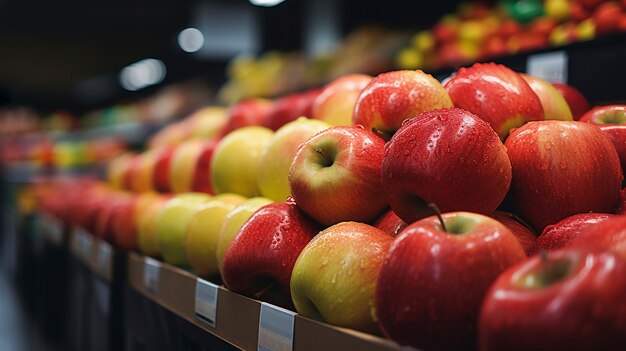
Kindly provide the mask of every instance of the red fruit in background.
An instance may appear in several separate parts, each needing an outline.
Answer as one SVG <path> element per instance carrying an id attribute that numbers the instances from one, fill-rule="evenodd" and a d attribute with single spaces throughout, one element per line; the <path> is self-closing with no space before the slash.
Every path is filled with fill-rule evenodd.
<path id="1" fill-rule="evenodd" d="M 511 53 L 526 52 L 538 50 L 549 46 L 549 42 L 547 37 L 542 34 L 536 33 L 520 33 L 520 34 L 510 37 L 507 43 L 508 48 Z"/>
<path id="2" fill-rule="evenodd" d="M 202 192 L 210 194 L 215 194 L 211 180 L 211 162 L 214 150 L 219 142 L 219 140 L 212 140 L 206 142 L 197 161 L 197 164 L 192 178 L 191 191 L 196 192 Z"/>
<path id="3" fill-rule="evenodd" d="M 441 45 L 438 51 L 438 59 L 441 66 L 446 67 L 457 67 L 460 65 L 468 63 L 473 58 L 466 55 L 460 47 L 458 42 L 452 42 Z"/>
<path id="4" fill-rule="evenodd" d="M 391 210 L 389 210 L 378 219 L 374 222 L 373 226 L 384 231 L 385 232 L 394 237 L 396 237 L 408 224 L 399 217 Z"/>
<path id="5" fill-rule="evenodd" d="M 562 248 L 567 247 L 569 243 L 581 233 L 615 216 L 611 214 L 603 213 L 583 213 L 568 217 L 552 225 L 548 225 L 527 252 L 529 256 L 538 254 L 542 251 L 553 251 Z"/>
<path id="6" fill-rule="evenodd" d="M 577 2 L 574 2 L 570 3 L 570 17 L 573 21 L 578 22 L 584 21 L 585 20 L 591 17 L 591 12 L 588 10 L 581 4 Z"/>
<path id="7" fill-rule="evenodd" d="M 313 89 L 303 93 L 291 94 L 277 99 L 273 102 L 272 107 L 268 114 L 266 116 L 261 125 L 271 129 L 275 131 L 284 125 L 302 116 L 308 117 L 308 118 L 312 117 L 312 109 L 315 98 L 321 93 L 321 89 Z"/>
<path id="8" fill-rule="evenodd" d="M 479 334 L 479 347 L 480 351 L 555 350 L 622 350 L 626 349 L 626 287 L 626 261 L 621 257 L 608 253 L 587 253 L 571 250 L 560 250 L 543 257 L 535 256 L 505 271 L 492 286 L 484 300 L 481 310 L 478 330 Z"/>
<path id="9" fill-rule="evenodd" d="M 220 134 L 220 136 L 224 136 L 234 130 L 242 127 L 249 126 L 261 125 L 270 111 L 273 105 L 271 101 L 259 98 L 251 98 L 237 103 L 228 110 L 228 120 L 224 128 Z"/>
<path id="10" fill-rule="evenodd" d="M 529 255 L 529 249 L 533 244 L 537 238 L 537 236 L 533 231 L 533 230 L 526 225 L 522 223 L 520 218 L 510 213 L 499 211 L 497 211 L 489 215 L 492 218 L 497 220 L 508 228 L 517 239 L 527 255 Z"/>
<path id="11" fill-rule="evenodd" d="M 152 180 L 154 189 L 159 192 L 167 193 L 171 192 L 170 183 L 170 163 L 176 149 L 175 147 L 165 147 L 159 151 L 154 167 L 153 176 Z"/>
<path id="12" fill-rule="evenodd" d="M 626 258 L 626 216 L 615 216 L 596 225 L 588 227 L 586 230 L 582 230 L 578 236 L 571 241 L 568 247 L 581 250 L 604 251 L 613 251 Z"/>
<path id="13" fill-rule="evenodd" d="M 517 21 L 510 19 L 503 19 L 499 27 L 498 32 L 503 37 L 507 38 L 520 33 L 524 31 L 523 30 L 519 23 Z"/>
<path id="14" fill-rule="evenodd" d="M 300 211 L 294 202 L 286 203 L 273 203 L 260 208 L 243 225 L 229 246 L 224 259 L 222 273 L 224 284 L 228 289 L 238 293 L 289 308 L 293 308 L 289 286 L 293 267 L 301 251 L 312 238 L 319 232 L 315 223 Z"/>
<path id="15" fill-rule="evenodd" d="M 486 40 L 484 45 L 483 45 L 481 58 L 493 58 L 506 55 L 508 51 L 505 39 L 500 36 L 492 36 Z"/>
<path id="16" fill-rule="evenodd" d="M 502 201 L 508 191 L 511 180 L 511 169 L 505 148 L 488 124 L 473 114 L 458 108 L 449 108 L 430 111 L 421 114 L 405 123 L 385 146 L 385 156 L 382 167 L 383 186 L 393 211 L 408 224 L 433 213 L 427 204 L 434 203 L 444 212 L 459 211 L 470 211 L 488 214 L 493 212 Z"/>
<path id="17" fill-rule="evenodd" d="M 557 26 L 557 22 L 553 19 L 548 17 L 539 17 L 531 22 L 529 29 L 532 33 L 543 36 L 547 41 L 547 38 L 553 29 Z"/>
<path id="18" fill-rule="evenodd" d="M 626 105 L 608 105 L 596 107 L 584 114 L 579 120 L 592 123 L 602 130 L 605 135 L 610 139 L 614 146 L 620 159 L 622 171 L 626 170 Z"/>
<path id="19" fill-rule="evenodd" d="M 134 196 L 126 199 L 113 207 L 109 218 L 113 244 L 118 247 L 127 250 L 134 250 L 138 248 L 138 241 L 137 228 L 134 219 L 134 209 L 138 198 Z"/>
<path id="20" fill-rule="evenodd" d="M 610 213 L 617 204 L 623 176 L 617 154 L 609 139 L 596 127 L 588 123 L 572 121 L 555 121 L 551 120 L 529 123 L 513 131 L 505 143 L 513 171 L 513 180 L 511 184 L 511 195 L 518 209 L 517 213 L 539 232 L 549 225 L 575 214 L 590 212 Z"/>
<path id="21" fill-rule="evenodd" d="M 582 115 L 589 110 L 590 106 L 588 101 L 580 91 L 572 86 L 564 83 L 551 83 L 557 90 L 565 99 L 570 109 L 575 120 L 579 120 Z"/>
<path id="22" fill-rule="evenodd" d="M 531 120 L 542 120 L 544 115 L 543 109 L 540 100 L 530 87 L 519 74 L 504 66 L 491 63 L 486 64 L 475 64 L 469 68 L 462 68 L 445 84 L 445 88 L 456 107 L 462 108 L 475 114 L 485 120 L 498 134 L 502 141 L 508 136 L 510 129 L 518 127 Z"/>
<path id="23" fill-rule="evenodd" d="M 481 303 L 489 287 L 504 270 L 526 257 L 519 243 L 505 226 L 492 218 L 467 212 L 456 212 L 442 214 L 447 232 L 443 230 L 440 220 L 435 216 L 423 219 L 410 225 L 395 239 L 386 255 L 379 274 L 376 293 L 376 311 L 381 328 L 386 336 L 401 344 L 428 350 L 474 350 L 475 344 L 477 319 Z"/>
<path id="24" fill-rule="evenodd" d="M 592 17 L 596 25 L 596 32 L 599 34 L 606 34 L 618 31 L 619 22 L 622 16 L 622 10 L 620 6 L 617 2 L 609 1 L 611 2 L 605 2 L 598 6 L 596 10 L 593 13 Z"/>
<path id="25" fill-rule="evenodd" d="M 132 155 L 128 162 L 125 165 L 126 167 L 123 172 L 122 179 L 123 190 L 133 191 L 133 180 L 137 175 L 139 171 L 140 164 L 141 162 L 139 153 L 135 155 Z"/>
<path id="26" fill-rule="evenodd" d="M 435 38 L 437 42 L 444 43 L 452 42 L 456 39 L 457 35 L 457 27 L 451 24 L 443 22 L 439 22 L 432 27 L 432 33 Z"/>
<path id="27" fill-rule="evenodd" d="M 602 3 L 606 0 L 578 0 L 578 2 L 584 6 L 586 8 L 590 10 L 592 10 L 596 8 Z"/>
<path id="28" fill-rule="evenodd" d="M 116 208 L 125 204 L 132 198 L 129 193 L 123 193 L 111 192 L 105 202 L 99 207 L 95 223 L 94 231 L 92 232 L 95 236 L 108 242 L 112 242 L 115 234 L 114 222 L 115 212 L 120 212 Z"/>

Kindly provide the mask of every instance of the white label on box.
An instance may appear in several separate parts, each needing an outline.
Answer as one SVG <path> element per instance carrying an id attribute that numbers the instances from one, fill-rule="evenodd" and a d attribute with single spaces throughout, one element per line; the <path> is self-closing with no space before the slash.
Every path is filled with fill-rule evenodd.
<path id="1" fill-rule="evenodd" d="M 556 51 L 558 52 L 553 52 L 531 55 L 527 58 L 527 72 L 528 74 L 542 78 L 550 82 L 554 82 L 567 83 L 568 76 L 568 57 L 566 52 L 562 51 Z"/>
<path id="2" fill-rule="evenodd" d="M 216 323 L 217 302 L 218 294 L 218 286 L 202 279 L 198 278 L 196 282 L 195 303 L 195 313 L 197 318 L 215 329 Z"/>
<path id="3" fill-rule="evenodd" d="M 294 322 L 296 313 L 264 302 L 262 302 L 260 310 L 259 330 L 258 341 L 258 351 L 293 351 Z"/>
<path id="4" fill-rule="evenodd" d="M 100 241 L 99 243 L 97 260 L 99 268 L 103 274 L 107 275 L 111 275 L 111 262 L 112 248 L 110 244 L 104 241 Z"/>
<path id="5" fill-rule="evenodd" d="M 145 257 L 144 264 L 143 284 L 145 289 L 153 294 L 158 295 L 159 293 L 159 287 L 160 263 L 159 261 L 149 257 Z"/>

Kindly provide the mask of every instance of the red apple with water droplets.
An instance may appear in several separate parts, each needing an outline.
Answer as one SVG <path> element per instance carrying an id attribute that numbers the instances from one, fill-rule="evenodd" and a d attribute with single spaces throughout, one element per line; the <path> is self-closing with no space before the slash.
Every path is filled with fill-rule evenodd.
<path id="1" fill-rule="evenodd" d="M 563 97 L 566 101 L 572 113 L 574 120 L 578 120 L 591 108 L 588 101 L 581 92 L 572 86 L 564 83 L 551 83 Z"/>
<path id="2" fill-rule="evenodd" d="M 490 217 L 495 219 L 506 226 L 513 234 L 517 238 L 527 255 L 529 255 L 529 249 L 533 244 L 537 238 L 537 236 L 531 228 L 523 223 L 522 219 L 513 214 L 506 212 L 501 211 L 497 211 L 489 215 Z"/>
<path id="3" fill-rule="evenodd" d="M 312 107 L 312 118 L 323 120 L 328 123 L 334 126 L 348 126 L 352 125 L 352 115 L 356 101 L 361 92 L 367 85 L 372 80 L 371 76 L 363 74 L 350 74 L 339 78 L 326 85 L 320 94 L 316 98 Z"/>
<path id="4" fill-rule="evenodd" d="M 228 110 L 227 122 L 221 131 L 220 136 L 224 136 L 229 133 L 237 129 L 248 126 L 258 126 L 262 124 L 273 105 L 270 100 L 258 98 L 250 98 L 237 103 Z"/>
<path id="5" fill-rule="evenodd" d="M 396 237 L 408 224 L 395 214 L 394 210 L 389 210 L 378 219 L 374 222 L 373 226 L 384 231 L 394 237 Z"/>
<path id="6" fill-rule="evenodd" d="M 621 255 L 626 258 L 626 216 L 614 216 L 594 226 L 590 226 L 581 231 L 579 235 L 571 241 L 568 247 L 582 250 L 607 251 L 613 251 Z"/>
<path id="7" fill-rule="evenodd" d="M 620 159 L 622 171 L 626 170 L 626 105 L 607 105 L 596 107 L 584 114 L 580 119 L 582 121 L 592 123 L 602 130 L 605 135 L 608 136 L 616 150 Z"/>

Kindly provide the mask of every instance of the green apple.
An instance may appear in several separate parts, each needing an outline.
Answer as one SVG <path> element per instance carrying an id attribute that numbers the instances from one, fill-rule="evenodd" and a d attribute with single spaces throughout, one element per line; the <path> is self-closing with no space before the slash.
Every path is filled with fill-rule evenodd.
<path id="1" fill-rule="evenodd" d="M 525 74 L 521 74 L 522 78 L 524 79 L 539 98 L 544 111 L 544 118 L 547 120 L 562 120 L 569 121 L 573 120 L 573 116 L 569 106 L 564 98 L 552 84 L 538 77 Z"/>
<path id="2" fill-rule="evenodd" d="M 336 325 L 374 333 L 378 332 L 375 305 L 375 294 L 377 278 L 385 255 L 394 240 L 392 236 L 377 228 L 359 222 L 342 222 L 326 229 L 313 238 L 301 252 L 295 264 L 291 279 L 291 293 L 293 302 L 299 314 Z"/>
<path id="3" fill-rule="evenodd" d="M 277 202 L 285 201 L 287 197 L 291 195 L 291 191 L 288 177 L 291 164 L 300 146 L 310 138 L 321 131 L 331 127 L 331 125 L 323 121 L 301 117 L 296 120 L 288 123 L 276 131 L 262 155 L 257 176 L 257 183 L 260 191 L 263 196 Z"/>
<path id="4" fill-rule="evenodd" d="M 222 264 L 228 247 L 239 230 L 242 226 L 259 208 L 273 202 L 269 199 L 261 197 L 255 197 L 245 201 L 227 214 L 220 231 L 217 243 L 216 258 L 220 274 L 222 271 Z"/>
<path id="5" fill-rule="evenodd" d="M 224 193 L 214 196 L 211 200 L 203 204 L 200 210 L 194 214 L 188 225 L 185 240 L 185 248 L 188 260 L 191 266 L 199 276 L 206 277 L 219 273 L 216 257 L 217 243 L 222 225 L 228 213 L 247 199 L 237 194 Z"/>
<path id="6" fill-rule="evenodd" d="M 159 249 L 165 261 L 173 265 L 185 267 L 188 266 L 188 262 L 184 246 L 185 236 L 189 222 L 195 213 L 201 208 L 202 204 L 208 202 L 212 196 L 201 193 L 185 193 L 175 196 L 167 201 L 159 213 L 156 225 L 156 231 L 159 245 Z"/>
<path id="7" fill-rule="evenodd" d="M 256 126 L 250 126 L 241 128 L 230 133 L 222 139 L 215 149 L 211 164 L 211 177 L 213 186 L 216 193 L 234 193 L 249 197 L 258 196 L 260 192 L 257 185 L 257 176 L 259 161 L 263 151 L 273 136 L 273 131 L 267 128 Z"/>

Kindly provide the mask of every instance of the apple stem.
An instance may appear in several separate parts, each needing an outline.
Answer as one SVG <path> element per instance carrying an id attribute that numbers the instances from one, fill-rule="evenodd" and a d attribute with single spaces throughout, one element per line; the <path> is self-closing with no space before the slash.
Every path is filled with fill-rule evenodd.
<path id="1" fill-rule="evenodd" d="M 276 285 L 274 284 L 276 283 L 272 282 L 259 291 L 254 295 L 257 300 L 261 300 L 261 299 L 263 296 L 264 295 Z"/>
<path id="2" fill-rule="evenodd" d="M 431 203 L 427 205 L 429 206 L 428 207 L 435 213 L 439 220 L 441 225 L 444 232 L 448 233 L 448 231 L 443 220 L 441 212 L 436 204 L 432 203 Z"/>
<path id="3" fill-rule="evenodd" d="M 391 135 L 388 133 L 378 129 L 376 127 L 372 127 L 371 131 L 385 141 L 389 141 L 391 139 Z"/>

